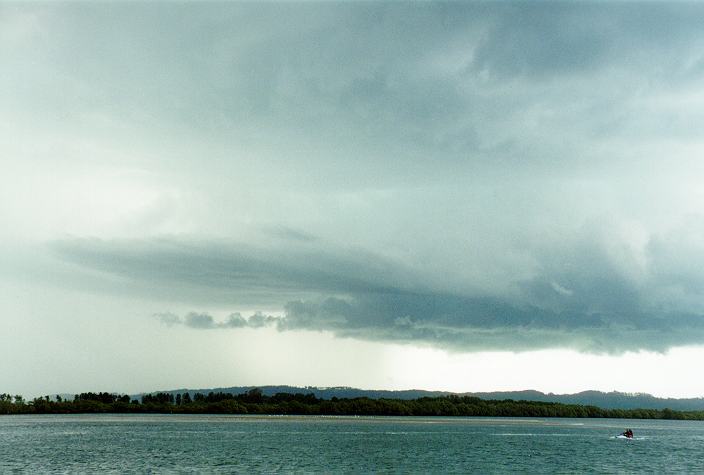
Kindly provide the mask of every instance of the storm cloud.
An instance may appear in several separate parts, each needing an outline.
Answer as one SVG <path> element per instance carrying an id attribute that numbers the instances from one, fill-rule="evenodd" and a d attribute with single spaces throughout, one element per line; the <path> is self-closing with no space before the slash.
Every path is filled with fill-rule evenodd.
<path id="1" fill-rule="evenodd" d="M 137 286 L 148 286 L 149 292 L 159 291 L 159 286 L 176 284 L 191 293 L 217 285 L 223 292 L 222 306 L 252 302 L 252 293 L 277 297 L 284 313 L 280 318 L 257 313 L 246 320 L 236 312 L 221 321 L 206 313 L 188 313 L 182 318 L 169 313 L 157 315 L 164 324 L 204 329 L 251 328 L 274 326 L 280 330 L 305 330 L 330 331 L 339 336 L 370 340 L 410 342 L 464 351 L 507 349 L 522 350 L 565 347 L 590 352 L 618 353 L 635 349 L 664 351 L 673 346 L 704 343 L 704 308 L 700 302 L 704 286 L 691 264 L 673 262 L 671 254 L 681 252 L 681 243 L 664 244 L 664 237 L 652 237 L 635 256 L 620 248 L 616 255 L 610 247 L 618 249 L 623 243 L 600 243 L 597 231 L 589 229 L 590 234 L 568 242 L 526 250 L 525 262 L 533 262 L 530 278 L 527 270 L 516 269 L 516 278 L 489 291 L 477 291 L 471 277 L 454 281 L 447 273 L 444 279 L 426 271 L 424 266 L 403 265 L 378 255 L 346 249 L 322 248 L 318 239 L 312 247 L 293 238 L 268 249 L 216 242 L 103 242 L 63 241 L 54 245 L 59 256 L 90 268 L 134 280 Z M 465 287 L 466 293 L 454 290 Z M 292 299 L 297 294 L 306 297 Z"/>
<path id="2" fill-rule="evenodd" d="M 121 365 L 127 382 L 136 368 L 143 368 L 142 384 L 151 386 L 155 374 L 181 376 L 184 364 L 199 376 L 204 363 L 230 377 L 251 370 L 252 379 L 277 366 L 255 358 L 239 366 L 231 362 L 262 351 L 275 360 L 299 352 L 298 341 L 323 361 L 336 359 L 331 334 L 345 339 L 356 362 L 356 348 L 434 347 L 458 352 L 513 351 L 566 348 L 593 354 L 704 345 L 704 139 L 704 4 L 677 2 L 483 2 L 47 3 L 0 3 L 0 138 L 0 217 L 1 315 L 24 315 L 0 333 L 0 348 L 20 356 L 39 335 L 54 354 L 69 353 L 61 368 L 74 368 L 73 361 L 91 362 L 110 344 L 100 374 L 113 375 L 112 365 Z M 7 358 L 1 372 L 19 380 L 37 372 Z M 46 381 L 62 372 L 46 370 L 47 351 L 32 354 Z M 320 367 L 297 363 L 313 380 Z M 331 375 L 349 374 L 329 366 Z M 92 367 L 76 374 L 96 375 Z"/>

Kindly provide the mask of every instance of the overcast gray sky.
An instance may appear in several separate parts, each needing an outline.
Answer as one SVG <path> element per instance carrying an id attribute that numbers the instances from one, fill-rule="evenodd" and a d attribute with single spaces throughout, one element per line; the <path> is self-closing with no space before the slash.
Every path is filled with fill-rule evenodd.
<path id="1" fill-rule="evenodd" d="M 29 394 L 91 390 L 137 391 L 176 387 L 278 384 L 477 390 L 533 388 L 554 391 L 601 389 L 704 396 L 704 383 L 690 381 L 695 361 L 704 356 L 704 139 L 704 5 L 674 2 L 374 3 L 4 3 L 0 3 L 0 260 L 0 390 Z M 572 371 L 573 379 L 556 378 L 557 371 Z"/>

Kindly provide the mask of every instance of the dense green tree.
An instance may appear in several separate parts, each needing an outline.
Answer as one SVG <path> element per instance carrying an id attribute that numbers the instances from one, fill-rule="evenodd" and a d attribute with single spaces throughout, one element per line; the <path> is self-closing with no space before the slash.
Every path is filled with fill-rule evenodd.
<path id="1" fill-rule="evenodd" d="M 47 413 L 90 413 L 124 412 L 249 414 L 352 415 L 427 416 L 553 417 L 590 417 L 704 420 L 704 412 L 645 409 L 624 410 L 620 409 L 609 410 L 596 407 L 544 402 L 504 400 L 484 400 L 466 396 L 425 397 L 414 400 L 356 398 L 323 400 L 317 398 L 312 394 L 297 394 L 279 393 L 269 397 L 257 388 L 242 394 L 211 392 L 206 395 L 198 393 L 191 399 L 189 393 L 178 394 L 164 393 L 145 394 L 141 401 L 133 400 L 127 395 L 88 392 L 77 394 L 72 401 L 60 398 L 38 397 L 28 403 L 19 395 L 0 394 L 0 414 Z"/>

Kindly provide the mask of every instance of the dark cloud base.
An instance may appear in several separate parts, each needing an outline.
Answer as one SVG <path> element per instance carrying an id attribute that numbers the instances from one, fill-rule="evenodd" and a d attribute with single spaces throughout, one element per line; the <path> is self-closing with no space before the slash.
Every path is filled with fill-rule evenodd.
<path id="1" fill-rule="evenodd" d="M 687 287 L 680 285 L 686 275 L 658 264 L 667 253 L 654 240 L 648 255 L 654 269 L 666 268 L 668 272 L 651 276 L 648 285 L 635 283 L 624 276 L 599 246 L 574 243 L 562 251 L 555 250 L 548 256 L 533 254 L 541 261 L 543 272 L 532 278 L 514 283 L 517 290 L 513 295 L 497 296 L 460 295 L 422 287 L 423 275 L 372 254 L 291 242 L 281 247 L 257 248 L 220 243 L 120 242 L 75 240 L 58 243 L 53 247 L 62 258 L 89 268 L 137 282 L 149 282 L 151 286 L 184 285 L 195 295 L 203 288 L 217 286 L 236 295 L 255 287 L 259 293 L 313 295 L 313 297 L 290 298 L 283 303 L 284 317 L 277 317 L 258 313 L 246 318 L 235 312 L 220 322 L 207 313 L 190 313 L 182 317 L 168 313 L 155 315 L 166 325 L 181 325 L 196 329 L 226 329 L 274 327 L 281 331 L 300 330 L 329 331 L 337 336 L 380 341 L 409 342 L 463 351 L 503 350 L 520 351 L 547 348 L 571 348 L 586 352 L 617 353 L 642 349 L 660 351 L 676 346 L 704 343 L 704 316 L 694 305 L 677 302 L 691 300 L 698 291 L 692 280 Z M 688 299 L 675 298 L 667 292 L 675 286 L 692 289 Z M 220 306 L 233 305 L 231 300 L 220 302 Z M 570 261 L 569 273 L 561 263 Z"/>
<path id="2" fill-rule="evenodd" d="M 617 354 L 643 349 L 663 352 L 674 346 L 689 344 L 700 344 L 704 339 L 704 317 L 693 314 L 681 314 L 643 319 L 640 324 L 627 320 L 621 321 L 601 315 L 585 315 L 552 313 L 536 308 L 514 308 L 500 302 L 486 299 L 464 299 L 451 296 L 416 295 L 398 295 L 375 295 L 349 299 L 330 297 L 320 301 L 292 301 L 285 305 L 285 316 L 277 317 L 257 313 L 245 320 L 239 313 L 230 314 L 225 321 L 219 322 L 209 314 L 191 312 L 182 318 L 170 313 L 156 315 L 166 326 L 181 325 L 197 329 L 221 329 L 273 327 L 280 331 L 328 331 L 339 337 L 375 341 L 388 341 L 419 344 L 459 351 L 485 351 L 497 350 L 524 351 L 551 348 L 569 348 L 584 352 Z"/>

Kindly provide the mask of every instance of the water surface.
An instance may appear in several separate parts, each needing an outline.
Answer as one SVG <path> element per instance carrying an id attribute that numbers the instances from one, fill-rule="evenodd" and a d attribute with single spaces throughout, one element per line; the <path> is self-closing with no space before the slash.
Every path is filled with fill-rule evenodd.
<path id="1" fill-rule="evenodd" d="M 704 423 L 692 421 L 642 421 L 606 419 L 489 419 L 485 418 L 248 416 L 158 415 L 45 415 L 41 416 L 0 416 L 0 472 L 15 470 L 31 472 L 224 472 L 361 472 L 556 472 L 704 472 Z M 634 429 L 636 440 L 622 440 L 613 437 L 627 427 Z"/>

